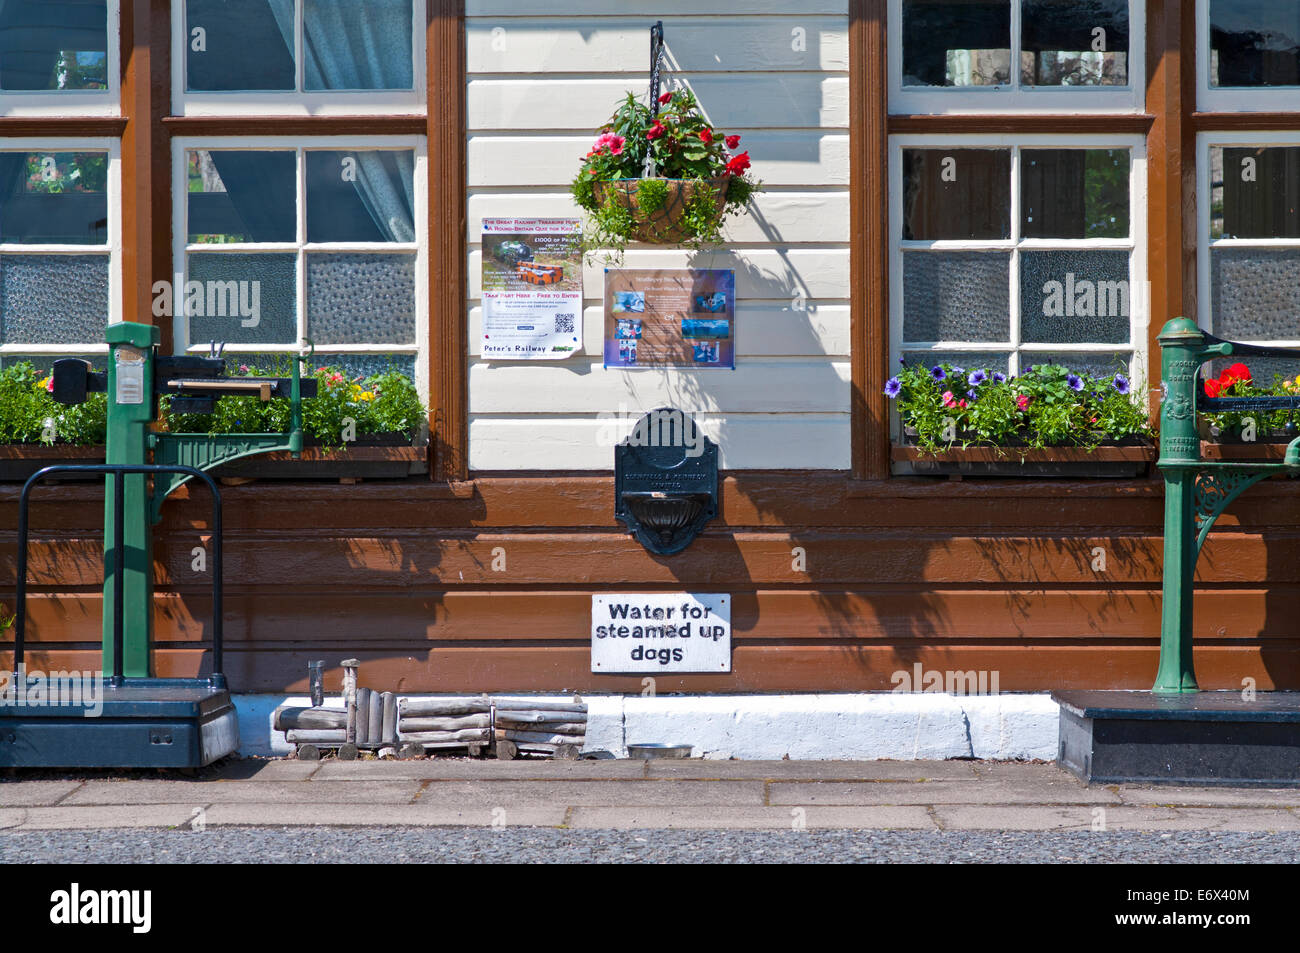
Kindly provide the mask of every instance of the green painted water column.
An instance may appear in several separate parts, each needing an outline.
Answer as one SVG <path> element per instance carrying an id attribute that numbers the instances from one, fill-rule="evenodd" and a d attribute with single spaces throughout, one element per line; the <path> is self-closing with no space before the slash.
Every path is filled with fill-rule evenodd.
<path id="1" fill-rule="evenodd" d="M 148 431 L 155 415 L 153 354 L 160 341 L 160 330 L 154 326 L 130 322 L 109 324 L 105 336 L 111 350 L 108 365 L 107 464 L 145 465 Z M 150 677 L 153 624 L 152 539 L 146 476 L 141 474 L 125 476 L 123 531 L 125 549 L 123 594 L 125 617 L 123 670 L 127 677 Z M 103 642 L 103 663 L 105 672 L 112 672 L 114 664 L 112 624 L 116 582 L 110 572 L 110 556 L 116 544 L 113 481 L 106 477 L 105 514 L 105 568 Z"/>

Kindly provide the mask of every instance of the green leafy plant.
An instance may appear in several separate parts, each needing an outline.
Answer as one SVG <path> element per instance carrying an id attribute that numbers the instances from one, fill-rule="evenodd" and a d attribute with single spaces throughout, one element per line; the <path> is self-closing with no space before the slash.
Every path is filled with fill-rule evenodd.
<path id="1" fill-rule="evenodd" d="M 1145 410 L 1136 402 L 1129 379 L 1119 370 L 1110 378 L 1098 378 L 1057 365 L 1032 365 L 1019 378 L 986 369 L 968 370 L 945 361 L 930 367 L 916 365 L 905 368 L 886 384 L 885 393 L 893 400 L 905 428 L 915 431 L 915 445 L 928 452 L 975 445 L 1030 448 L 1057 446 L 1095 447 L 1103 441 L 1152 436 Z"/>
<path id="2" fill-rule="evenodd" d="M 51 392 L 51 378 L 24 360 L 0 370 L 0 444 L 35 444 L 100 445 L 105 442 L 107 426 L 107 401 L 105 394 L 89 394 L 85 403 L 66 406 L 55 401 Z"/>
<path id="3" fill-rule="evenodd" d="M 375 375 L 351 378 L 338 366 L 322 366 L 315 370 L 319 396 L 302 400 L 303 430 L 305 437 L 327 447 L 340 447 L 351 420 L 356 436 L 386 433 L 400 433 L 414 441 L 428 415 L 411 379 L 401 371 L 390 369 Z M 192 433 L 286 433 L 291 427 L 291 408 L 288 398 L 277 398 L 264 402 L 253 396 L 228 396 L 218 401 L 214 413 L 209 415 L 171 414 L 167 397 L 161 400 L 165 428 L 171 432 Z M 267 370 L 241 364 L 237 376 L 261 377 L 290 375 L 287 359 Z"/>
<path id="4" fill-rule="evenodd" d="M 738 152 L 741 136 L 720 134 L 702 114 L 692 91 L 682 89 L 660 95 L 657 113 L 630 93 L 603 127 L 570 186 L 575 201 L 588 215 L 583 244 L 589 254 L 600 248 L 609 250 L 619 259 L 629 240 L 661 240 L 697 248 L 722 242 L 722 227 L 727 218 L 742 211 L 761 184 L 749 175 L 749 152 Z M 688 196 L 680 212 L 671 209 L 675 187 Z M 659 228 L 646 225 L 669 212 L 675 212 L 669 224 Z M 635 181 L 635 188 L 620 190 L 618 185 Z"/>

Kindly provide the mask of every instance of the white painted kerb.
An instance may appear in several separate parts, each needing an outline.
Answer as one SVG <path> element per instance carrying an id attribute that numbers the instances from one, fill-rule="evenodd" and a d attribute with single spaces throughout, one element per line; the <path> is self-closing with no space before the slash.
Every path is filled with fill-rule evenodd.
<path id="1" fill-rule="evenodd" d="M 692 745 L 692 756 L 709 759 L 876 760 L 938 760 L 955 758 L 1056 760 L 1059 710 L 1048 694 L 956 695 L 924 692 L 900 693 L 796 695 L 635 696 L 583 695 L 589 707 L 585 750 L 606 750 L 618 757 L 627 757 L 627 744 L 653 742 Z M 272 726 L 273 711 L 282 704 L 309 706 L 308 696 L 236 695 L 235 702 L 239 715 L 241 755 L 287 755 L 291 748 Z"/>

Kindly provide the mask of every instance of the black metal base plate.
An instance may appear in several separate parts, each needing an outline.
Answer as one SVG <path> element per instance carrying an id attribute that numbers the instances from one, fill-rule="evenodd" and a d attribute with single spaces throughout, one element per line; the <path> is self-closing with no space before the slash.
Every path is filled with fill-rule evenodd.
<path id="1" fill-rule="evenodd" d="M 67 704 L 69 693 L 64 692 L 59 704 L 50 704 L 54 692 L 48 689 L 41 697 L 29 692 L 0 696 L 0 767 L 94 768 L 200 768 L 237 750 L 239 738 L 236 713 L 228 690 L 203 679 L 130 679 L 116 689 L 108 679 L 82 689 L 80 704 Z"/>
<path id="2" fill-rule="evenodd" d="M 1251 701 L 1238 692 L 1205 692 L 1182 695 L 1124 691 L 1060 691 L 1051 696 L 1061 705 L 1058 764 L 1086 782 L 1111 783 L 1131 782 L 1231 786 L 1300 787 L 1300 692 L 1261 692 Z"/>

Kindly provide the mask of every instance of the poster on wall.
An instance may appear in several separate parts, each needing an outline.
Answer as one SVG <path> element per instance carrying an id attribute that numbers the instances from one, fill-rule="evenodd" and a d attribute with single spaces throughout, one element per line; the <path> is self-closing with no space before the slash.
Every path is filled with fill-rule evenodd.
<path id="1" fill-rule="evenodd" d="M 488 360 L 560 360 L 580 350 L 582 338 L 582 257 L 578 219 L 484 219 L 482 238 L 482 323 L 481 356 Z"/>
<path id="2" fill-rule="evenodd" d="M 660 367 L 735 368 L 735 312 L 734 271 L 717 269 L 605 269 L 604 336 L 604 366 L 617 368 Z"/>

